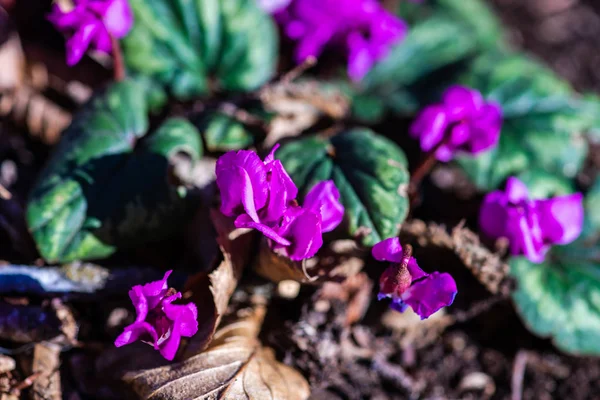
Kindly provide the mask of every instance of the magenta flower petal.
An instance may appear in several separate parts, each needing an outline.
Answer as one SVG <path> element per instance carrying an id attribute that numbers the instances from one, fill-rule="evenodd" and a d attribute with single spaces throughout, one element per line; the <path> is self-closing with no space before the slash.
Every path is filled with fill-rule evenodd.
<path id="1" fill-rule="evenodd" d="M 142 321 L 143 322 L 136 322 L 126 327 L 123 332 L 116 338 L 114 343 L 116 347 L 121 347 L 125 345 L 130 344 L 144 337 L 149 338 L 152 343 L 156 342 L 158 340 L 158 336 L 156 331 L 152 325 L 146 322 Z"/>
<path id="2" fill-rule="evenodd" d="M 449 274 L 445 273 L 434 272 L 422 280 L 413 283 L 407 291 L 401 296 L 401 301 L 411 307 L 415 313 L 423 319 L 427 318 L 442 308 L 452 304 L 457 293 L 457 289 L 455 281 Z"/>
<path id="3" fill-rule="evenodd" d="M 442 101 L 450 119 L 455 120 L 461 120 L 477 114 L 484 105 L 484 99 L 478 91 L 462 86 L 455 85 L 447 89 L 443 95 Z"/>
<path id="4" fill-rule="evenodd" d="M 283 248 L 284 252 L 286 256 L 295 261 L 299 261 L 308 258 L 313 257 L 323 244 L 322 237 L 320 216 L 312 211 L 299 207 L 292 207 L 287 209 L 283 217 L 283 220 L 278 233 L 292 244 Z M 274 249 L 282 249 L 282 246 L 275 246 Z"/>
<path id="5" fill-rule="evenodd" d="M 335 183 L 331 180 L 320 182 L 311 189 L 304 199 L 303 207 L 321 215 L 322 232 L 329 232 L 335 229 L 342 221 L 344 214 L 344 206 L 339 202 L 340 195 Z"/>
<path id="6" fill-rule="evenodd" d="M 492 239 L 505 237 L 509 240 L 511 253 L 515 255 L 523 255 L 533 262 L 538 263 L 543 261 L 546 254 L 552 245 L 570 243 L 580 235 L 583 227 L 583 197 L 580 193 L 541 200 L 530 200 L 526 185 L 515 177 L 511 177 L 507 181 L 505 191 L 496 191 L 489 194 L 485 197 L 480 212 L 480 226 L 483 233 Z"/>
<path id="7" fill-rule="evenodd" d="M 407 30 L 406 23 L 384 9 L 378 1 L 374 0 L 292 0 L 288 6 L 278 12 L 275 16 L 276 20 L 283 26 L 283 30 L 289 38 L 298 42 L 296 47 L 295 58 L 297 62 L 302 62 L 310 56 L 318 57 L 327 48 L 336 48 L 346 52 L 349 58 L 348 67 L 348 73 L 352 80 L 360 80 L 371 69 L 373 65 L 388 53 L 391 47 L 403 39 Z"/>
<path id="8" fill-rule="evenodd" d="M 541 228 L 545 233 L 547 240 L 556 244 L 567 244 L 572 242 L 579 237 L 582 231 L 584 220 L 583 197 L 582 193 L 577 193 L 569 195 L 560 196 L 547 200 L 541 200 L 537 201 L 540 212 L 540 220 Z"/>
<path id="9" fill-rule="evenodd" d="M 119 39 L 125 37 L 132 27 L 134 18 L 133 13 L 127 1 L 128 0 L 108 0 L 103 16 L 103 22 L 108 32 L 115 37 Z"/>
<path id="10" fill-rule="evenodd" d="M 67 42 L 67 64 L 70 66 L 77 64 L 82 58 L 96 35 L 101 28 L 96 21 L 89 21 L 82 24 L 80 28 L 75 33 Z"/>
<path id="11" fill-rule="evenodd" d="M 231 216 L 239 215 L 244 212 L 251 216 L 254 221 L 258 222 L 257 210 L 265 206 L 268 194 L 267 169 L 256 153 L 251 151 L 241 150 L 236 152 L 232 151 L 225 154 L 217 160 L 216 169 L 217 184 L 220 190 L 221 196 L 221 211 L 224 215 Z"/>
<path id="12" fill-rule="evenodd" d="M 271 168 L 269 180 L 270 185 L 269 192 L 270 192 L 268 204 L 265 211 L 261 216 L 261 220 L 268 221 L 273 221 L 278 219 L 281 217 L 289 202 L 295 199 L 298 193 L 298 189 L 297 188 L 285 170 L 280 160 L 276 160 L 269 164 L 270 169 Z"/>
<path id="13" fill-rule="evenodd" d="M 128 33 L 133 24 L 133 14 L 126 0 L 89 0 L 85 1 L 76 1 L 73 9 L 69 11 L 63 11 L 58 4 L 54 4 L 48 18 L 55 26 L 59 30 L 69 37 L 66 44 L 67 50 L 67 64 L 71 66 L 79 62 L 87 50 L 91 47 L 99 51 L 109 53 L 112 49 L 111 35 L 117 38 L 122 38 Z"/>
<path id="14" fill-rule="evenodd" d="M 426 107 L 411 126 L 410 131 L 410 135 L 415 138 L 419 138 L 421 142 L 421 147 L 423 151 L 428 151 L 433 149 L 443 138 L 448 125 L 448 119 L 446 111 L 443 107 L 435 105 Z"/>
<path id="15" fill-rule="evenodd" d="M 500 108 L 497 104 L 485 102 L 482 96 L 478 91 L 462 86 L 452 86 L 445 91 L 441 103 L 428 106 L 421 111 L 410 128 L 411 136 L 420 140 L 421 149 L 426 152 L 431 150 L 443 140 L 443 144 L 436 153 L 436 157 L 441 161 L 450 161 L 454 156 L 456 152 L 464 152 L 472 154 L 476 154 L 494 147 L 498 143 L 502 122 L 502 113 Z"/>
<path id="16" fill-rule="evenodd" d="M 261 7 L 265 12 L 269 13 L 273 13 L 278 11 L 286 7 L 290 4 L 291 0 L 258 0 L 259 7 Z"/>
<path id="17" fill-rule="evenodd" d="M 394 263 L 401 263 L 403 256 L 403 252 L 402 247 L 400 243 L 399 238 L 393 237 L 384 240 L 374 245 L 372 249 L 372 255 L 376 260 L 381 261 L 386 261 Z"/>
<path id="18" fill-rule="evenodd" d="M 278 232 L 274 228 L 267 225 L 259 222 L 254 222 L 248 215 L 244 214 L 235 219 L 234 225 L 238 228 L 254 229 L 260 232 L 269 239 L 273 241 L 282 246 L 290 246 L 292 242 L 280 236 Z"/>
<path id="19" fill-rule="evenodd" d="M 176 353 L 182 336 L 189 337 L 193 336 L 198 331 L 197 312 L 195 304 L 191 303 L 183 305 L 171 304 L 176 300 L 181 299 L 182 295 L 178 292 L 167 296 L 170 293 L 166 281 L 172 271 L 168 271 L 163 279 L 143 285 L 135 285 L 129 293 L 133 304 L 136 309 L 137 317 L 135 322 L 125 328 L 123 332 L 115 339 L 115 346 L 120 347 L 141 340 L 150 344 L 168 360 L 172 360 Z"/>

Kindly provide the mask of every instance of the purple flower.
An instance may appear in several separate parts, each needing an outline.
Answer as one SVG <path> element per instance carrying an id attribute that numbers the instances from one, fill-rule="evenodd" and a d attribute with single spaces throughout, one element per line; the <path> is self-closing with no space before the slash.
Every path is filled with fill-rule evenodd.
<path id="1" fill-rule="evenodd" d="M 502 110 L 497 104 L 486 102 L 478 91 L 462 86 L 451 86 L 443 95 L 442 103 L 428 106 L 418 115 L 410 130 L 411 136 L 420 140 L 422 150 L 426 152 L 433 150 L 437 147 L 436 156 L 440 161 L 450 161 L 458 150 L 473 154 L 477 154 L 495 146 L 499 139 L 502 123 Z"/>
<path id="2" fill-rule="evenodd" d="M 181 337 L 191 337 L 198 331 L 197 312 L 196 304 L 190 303 L 183 305 L 171 304 L 182 297 L 181 293 L 168 289 L 167 280 L 172 271 L 168 271 L 161 280 L 141 285 L 136 285 L 130 290 L 129 295 L 136 310 L 136 319 L 134 323 L 126 327 L 115 341 L 115 346 L 120 347 L 141 340 L 153 346 L 164 357 L 169 361 L 174 358 L 179 346 Z"/>
<path id="3" fill-rule="evenodd" d="M 58 30 L 70 37 L 67 42 L 67 64 L 72 66 L 79 62 L 90 46 L 99 51 L 107 54 L 112 51 L 111 37 L 118 39 L 125 37 L 133 25 L 133 14 L 126 0 L 74 0 L 74 9 L 63 12 L 59 4 L 54 3 L 52 10 L 48 17 Z"/>
<path id="4" fill-rule="evenodd" d="M 425 273 L 418 265 L 414 257 L 404 257 L 403 250 L 398 238 L 389 238 L 375 245 L 372 250 L 372 254 L 375 259 L 392 263 L 383 273 L 380 278 L 380 291 L 377 299 L 392 298 L 391 308 L 398 311 L 402 312 L 409 306 L 424 320 L 440 309 L 452 304 L 457 293 L 456 283 L 449 274 L 436 272 L 429 274 Z"/>
<path id="5" fill-rule="evenodd" d="M 340 195 L 338 190 L 333 181 L 329 180 L 320 182 L 311 189 L 304 199 L 304 207 L 320 215 L 321 218 L 322 232 L 329 232 L 335 229 L 342 221 L 344 214 L 344 207 L 339 201 Z"/>
<path id="6" fill-rule="evenodd" d="M 480 212 L 480 225 L 483 233 L 490 238 L 507 237 L 510 243 L 510 250 L 513 255 L 523 255 L 534 263 L 541 263 L 550 247 L 555 244 L 567 244 L 575 240 L 581 233 L 583 226 L 583 197 L 581 193 L 561 196 L 548 199 L 534 200 L 530 199 L 527 188 L 524 183 L 512 176 L 507 182 L 505 191 L 495 191 L 487 195 L 484 200 Z"/>
<path id="7" fill-rule="evenodd" d="M 279 146 L 275 146 L 264 162 L 252 151 L 229 152 L 218 159 L 216 168 L 217 182 L 222 197 L 221 212 L 228 216 L 235 217 L 235 227 L 240 228 L 248 228 L 258 230 L 269 239 L 269 244 L 272 249 L 296 261 L 314 256 L 323 243 L 322 233 L 331 231 L 337 227 L 343 218 L 344 208 L 339 201 L 340 194 L 332 181 L 319 182 L 307 195 L 304 207 L 300 207 L 295 199 L 299 191 L 284 168 L 280 160 L 275 159 L 274 154 Z"/>
<path id="8" fill-rule="evenodd" d="M 388 12 L 375 0 L 292 0 L 289 6 L 275 15 L 277 21 L 281 24 L 286 35 L 297 42 L 295 57 L 298 64 L 310 57 L 318 57 L 327 46 L 335 46 L 343 48 L 348 53 L 348 73 L 352 80 L 358 81 L 369 71 L 376 62 L 387 55 L 391 47 L 403 39 L 407 31 L 407 26 L 403 21 Z"/>

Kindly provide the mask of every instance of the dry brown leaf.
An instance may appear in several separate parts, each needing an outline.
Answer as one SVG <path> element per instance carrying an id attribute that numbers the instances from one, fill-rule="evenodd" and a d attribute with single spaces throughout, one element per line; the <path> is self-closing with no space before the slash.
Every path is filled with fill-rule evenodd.
<path id="1" fill-rule="evenodd" d="M 340 92 L 332 88 L 325 88 L 316 81 L 304 80 L 297 82 L 284 81 L 265 86 L 260 93 L 260 97 L 268 110 L 278 114 L 269 124 L 268 134 L 264 144 L 265 148 L 271 147 L 283 138 L 296 136 L 316 123 L 321 117 L 325 116 L 335 120 L 343 118 L 347 114 L 349 107 L 348 99 Z"/>
<path id="2" fill-rule="evenodd" d="M 203 273 L 191 278 L 186 285 L 185 295 L 197 304 L 199 327 L 197 334 L 190 341 L 185 350 L 185 356 L 196 354 L 206 348 L 212 339 L 222 317 L 226 310 L 231 296 L 235 290 L 244 268 L 249 260 L 252 240 L 254 236 L 251 232 L 242 232 L 235 230 L 232 220 L 226 217 L 216 210 L 211 210 L 211 219 L 217 232 L 217 238 L 223 257 L 216 269 L 209 274 Z"/>
<path id="3" fill-rule="evenodd" d="M 267 309 L 263 304 L 250 309 L 241 310 L 238 314 L 246 315 L 221 328 L 214 336 L 214 340 L 206 351 L 176 364 L 129 374 L 125 378 L 143 400 L 203 399 L 243 399 L 300 400 L 309 398 L 310 392 L 308 384 L 301 374 L 276 360 L 272 349 L 263 347 L 257 338 Z"/>
<path id="4" fill-rule="evenodd" d="M 364 272 L 348 277 L 343 283 L 329 282 L 324 283 L 318 295 L 319 301 L 324 301 L 329 302 L 334 300 L 338 300 L 347 303 L 345 313 L 337 316 L 338 323 L 343 326 L 349 326 L 361 320 L 368 308 L 372 299 L 371 292 L 374 284 Z"/>
<path id="5" fill-rule="evenodd" d="M 357 248 L 355 240 L 339 240 L 329 243 L 318 251 L 317 256 L 302 262 L 295 262 L 286 257 L 278 255 L 269 248 L 267 240 L 263 238 L 260 245 L 259 255 L 253 266 L 256 273 L 265 278 L 277 283 L 282 281 L 291 280 L 302 283 L 330 281 L 340 282 L 359 273 L 364 265 L 364 251 Z"/>
<path id="6" fill-rule="evenodd" d="M 507 294 L 511 289 L 512 283 L 508 276 L 509 268 L 507 264 L 503 262 L 498 254 L 493 253 L 480 243 L 479 237 L 473 232 L 461 225 L 454 228 L 451 234 L 447 232 L 445 227 L 434 223 L 427 224 L 420 220 L 405 221 L 402 227 L 401 236 L 410 240 L 415 240 L 423 247 L 433 246 L 447 249 L 453 251 L 476 278 L 493 294 Z"/>
<path id="7" fill-rule="evenodd" d="M 30 398 L 34 400 L 62 400 L 61 380 L 59 371 L 61 347 L 59 345 L 48 342 L 41 342 L 34 345 L 32 372 L 37 375 L 33 382 L 30 392 Z"/>

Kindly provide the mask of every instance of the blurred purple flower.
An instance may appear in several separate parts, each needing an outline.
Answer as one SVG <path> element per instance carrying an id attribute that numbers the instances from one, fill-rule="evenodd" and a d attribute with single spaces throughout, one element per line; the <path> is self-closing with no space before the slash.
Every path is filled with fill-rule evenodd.
<path id="1" fill-rule="evenodd" d="M 164 357 L 169 361 L 174 358 L 179 346 L 181 337 L 191 337 L 198 331 L 197 312 L 196 304 L 190 303 L 183 305 L 171 304 L 182 297 L 181 293 L 168 289 L 167 280 L 172 271 L 168 271 L 161 280 L 141 285 L 136 285 L 130 290 L 129 295 L 136 310 L 136 319 L 134 323 L 124 328 L 124 332 L 119 335 L 115 341 L 115 346 L 120 347 L 140 340 L 153 346 Z"/>
<path id="2" fill-rule="evenodd" d="M 133 25 L 133 14 L 127 0 L 74 0 L 74 9 L 67 11 L 63 11 L 58 3 L 54 3 L 52 10 L 48 17 L 58 30 L 70 37 L 67 42 L 67 65 L 72 66 L 79 62 L 90 46 L 99 51 L 107 54 L 112 51 L 111 36 L 117 39 L 125 37 Z"/>
<path id="3" fill-rule="evenodd" d="M 390 238 L 376 244 L 372 250 L 372 254 L 375 259 L 392 263 L 382 274 L 380 278 L 380 291 L 377 299 L 392 298 L 391 309 L 402 312 L 409 306 L 424 320 L 440 309 L 452 304 L 457 293 L 456 284 L 452 276 L 446 273 L 434 272 L 430 274 L 425 273 L 418 265 L 414 257 L 404 260 L 403 250 L 398 238 Z"/>
<path id="4" fill-rule="evenodd" d="M 490 238 L 507 237 L 510 243 L 510 250 L 513 255 L 523 255 L 532 262 L 537 263 L 543 262 L 546 253 L 553 244 L 567 244 L 577 239 L 583 229 L 583 197 L 580 193 L 539 200 L 530 200 L 527 188 L 524 183 L 515 177 L 510 177 L 507 182 L 505 191 L 495 191 L 487 195 L 484 200 L 480 212 L 480 225 L 483 233 Z"/>
<path id="5" fill-rule="evenodd" d="M 357 81 L 363 78 L 376 62 L 386 56 L 392 46 L 402 40 L 407 33 L 407 25 L 400 19 L 386 11 L 377 0 L 292 0 L 289 6 L 275 14 L 276 20 L 281 24 L 286 35 L 297 42 L 295 57 L 297 63 L 301 63 L 310 57 L 318 57 L 327 46 L 335 46 L 343 48 L 348 53 L 348 73 L 351 79 Z"/>
<path id="6" fill-rule="evenodd" d="M 462 86 L 451 86 L 443 95 L 442 103 L 425 107 L 417 117 L 410 129 L 411 136 L 420 140 L 422 150 L 428 152 L 439 146 L 435 156 L 441 161 L 448 161 L 452 159 L 457 151 L 477 154 L 495 146 L 499 140 L 502 123 L 502 110 L 497 104 L 486 102 L 478 91 Z"/>
<path id="7" fill-rule="evenodd" d="M 343 218 L 344 208 L 339 201 L 339 193 L 332 180 L 318 183 L 307 195 L 304 207 L 299 207 L 296 198 L 299 191 L 285 170 L 280 160 L 275 159 L 274 154 L 278 147 L 276 145 L 263 162 L 253 151 L 230 151 L 218 159 L 216 167 L 217 183 L 222 197 L 221 212 L 228 216 L 235 217 L 235 227 L 240 228 L 248 228 L 257 230 L 267 237 L 271 248 L 296 261 L 312 257 L 322 245 L 322 232 L 327 232 L 336 228 Z"/>

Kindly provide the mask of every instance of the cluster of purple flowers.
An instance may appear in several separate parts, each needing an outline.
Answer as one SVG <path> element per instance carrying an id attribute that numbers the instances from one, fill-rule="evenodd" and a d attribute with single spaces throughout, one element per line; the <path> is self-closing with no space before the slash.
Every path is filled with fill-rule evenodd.
<path id="1" fill-rule="evenodd" d="M 119 39 L 125 37 L 133 25 L 133 14 L 127 0 L 74 0 L 74 7 L 70 10 L 63 10 L 59 4 L 54 3 L 51 14 L 47 17 L 56 27 L 60 31 L 70 37 L 67 42 L 67 64 L 71 66 L 79 62 L 89 47 L 108 54 L 113 50 L 112 38 Z"/>
<path id="2" fill-rule="evenodd" d="M 136 285 L 130 290 L 129 295 L 136 311 L 136 319 L 134 323 L 126 327 L 123 332 L 115 341 L 115 346 L 120 347 L 141 340 L 153 346 L 164 357 L 170 361 L 174 358 L 179 346 L 182 337 L 192 337 L 198 330 L 197 309 L 194 303 L 182 305 L 171 304 L 181 298 L 182 294 L 168 288 L 167 280 L 172 271 L 168 271 L 161 280 L 148 283 L 144 285 Z"/>
<path id="3" fill-rule="evenodd" d="M 428 106 L 420 113 L 411 127 L 410 132 L 411 136 L 420 140 L 420 144 L 423 151 L 427 152 L 435 150 L 437 159 L 441 161 L 450 161 L 457 151 L 476 154 L 494 147 L 498 143 L 502 124 L 502 110 L 497 104 L 485 101 L 482 95 L 476 90 L 461 86 L 452 86 L 445 91 L 441 103 Z"/>
<path id="4" fill-rule="evenodd" d="M 228 152 L 218 159 L 216 167 L 217 182 L 221 195 L 221 211 L 225 216 L 235 217 L 235 226 L 239 228 L 250 228 L 258 230 L 269 239 L 270 247 L 275 251 L 297 261 L 313 257 L 322 245 L 322 233 L 335 229 L 343 219 L 344 208 L 339 201 L 339 193 L 333 181 L 323 181 L 314 186 L 307 195 L 303 206 L 299 206 L 296 200 L 298 190 L 279 160 L 274 159 L 274 154 L 278 146 L 275 146 L 263 162 L 255 152 L 243 150 Z"/>
<path id="5" fill-rule="evenodd" d="M 418 265 L 416 259 L 409 254 L 405 255 L 398 238 L 389 238 L 375 245 L 372 249 L 372 256 L 378 260 L 392 263 L 383 273 L 380 278 L 380 288 L 378 299 L 392 298 L 391 308 L 402 313 L 409 306 L 424 320 L 440 309 L 452 304 L 457 293 L 457 289 L 455 281 L 449 274 L 436 272 L 429 274 L 425 273 Z"/>
<path id="6" fill-rule="evenodd" d="M 265 8 L 270 11 L 277 11 L 274 15 L 288 37 L 297 42 L 295 57 L 297 62 L 301 63 L 308 58 L 320 56 L 326 47 L 332 46 L 345 49 L 348 56 L 348 73 L 351 79 L 358 81 L 369 71 L 376 62 L 386 56 L 393 45 L 401 41 L 406 35 L 407 25 L 400 19 L 385 10 L 377 0 L 294 0 L 280 2 L 264 0 L 260 3 L 270 3 Z M 275 2 L 279 5 L 271 7 Z"/>
<path id="7" fill-rule="evenodd" d="M 505 237 L 509 239 L 511 254 L 516 255 L 523 255 L 533 262 L 538 263 L 544 261 L 545 256 L 551 245 L 572 243 L 582 232 L 584 215 L 582 194 L 578 193 L 551 198 L 534 200 L 530 199 L 527 187 L 524 183 L 515 177 L 510 177 L 507 182 L 505 191 L 494 191 L 486 196 L 480 211 L 480 225 L 484 234 L 491 238 Z"/>

